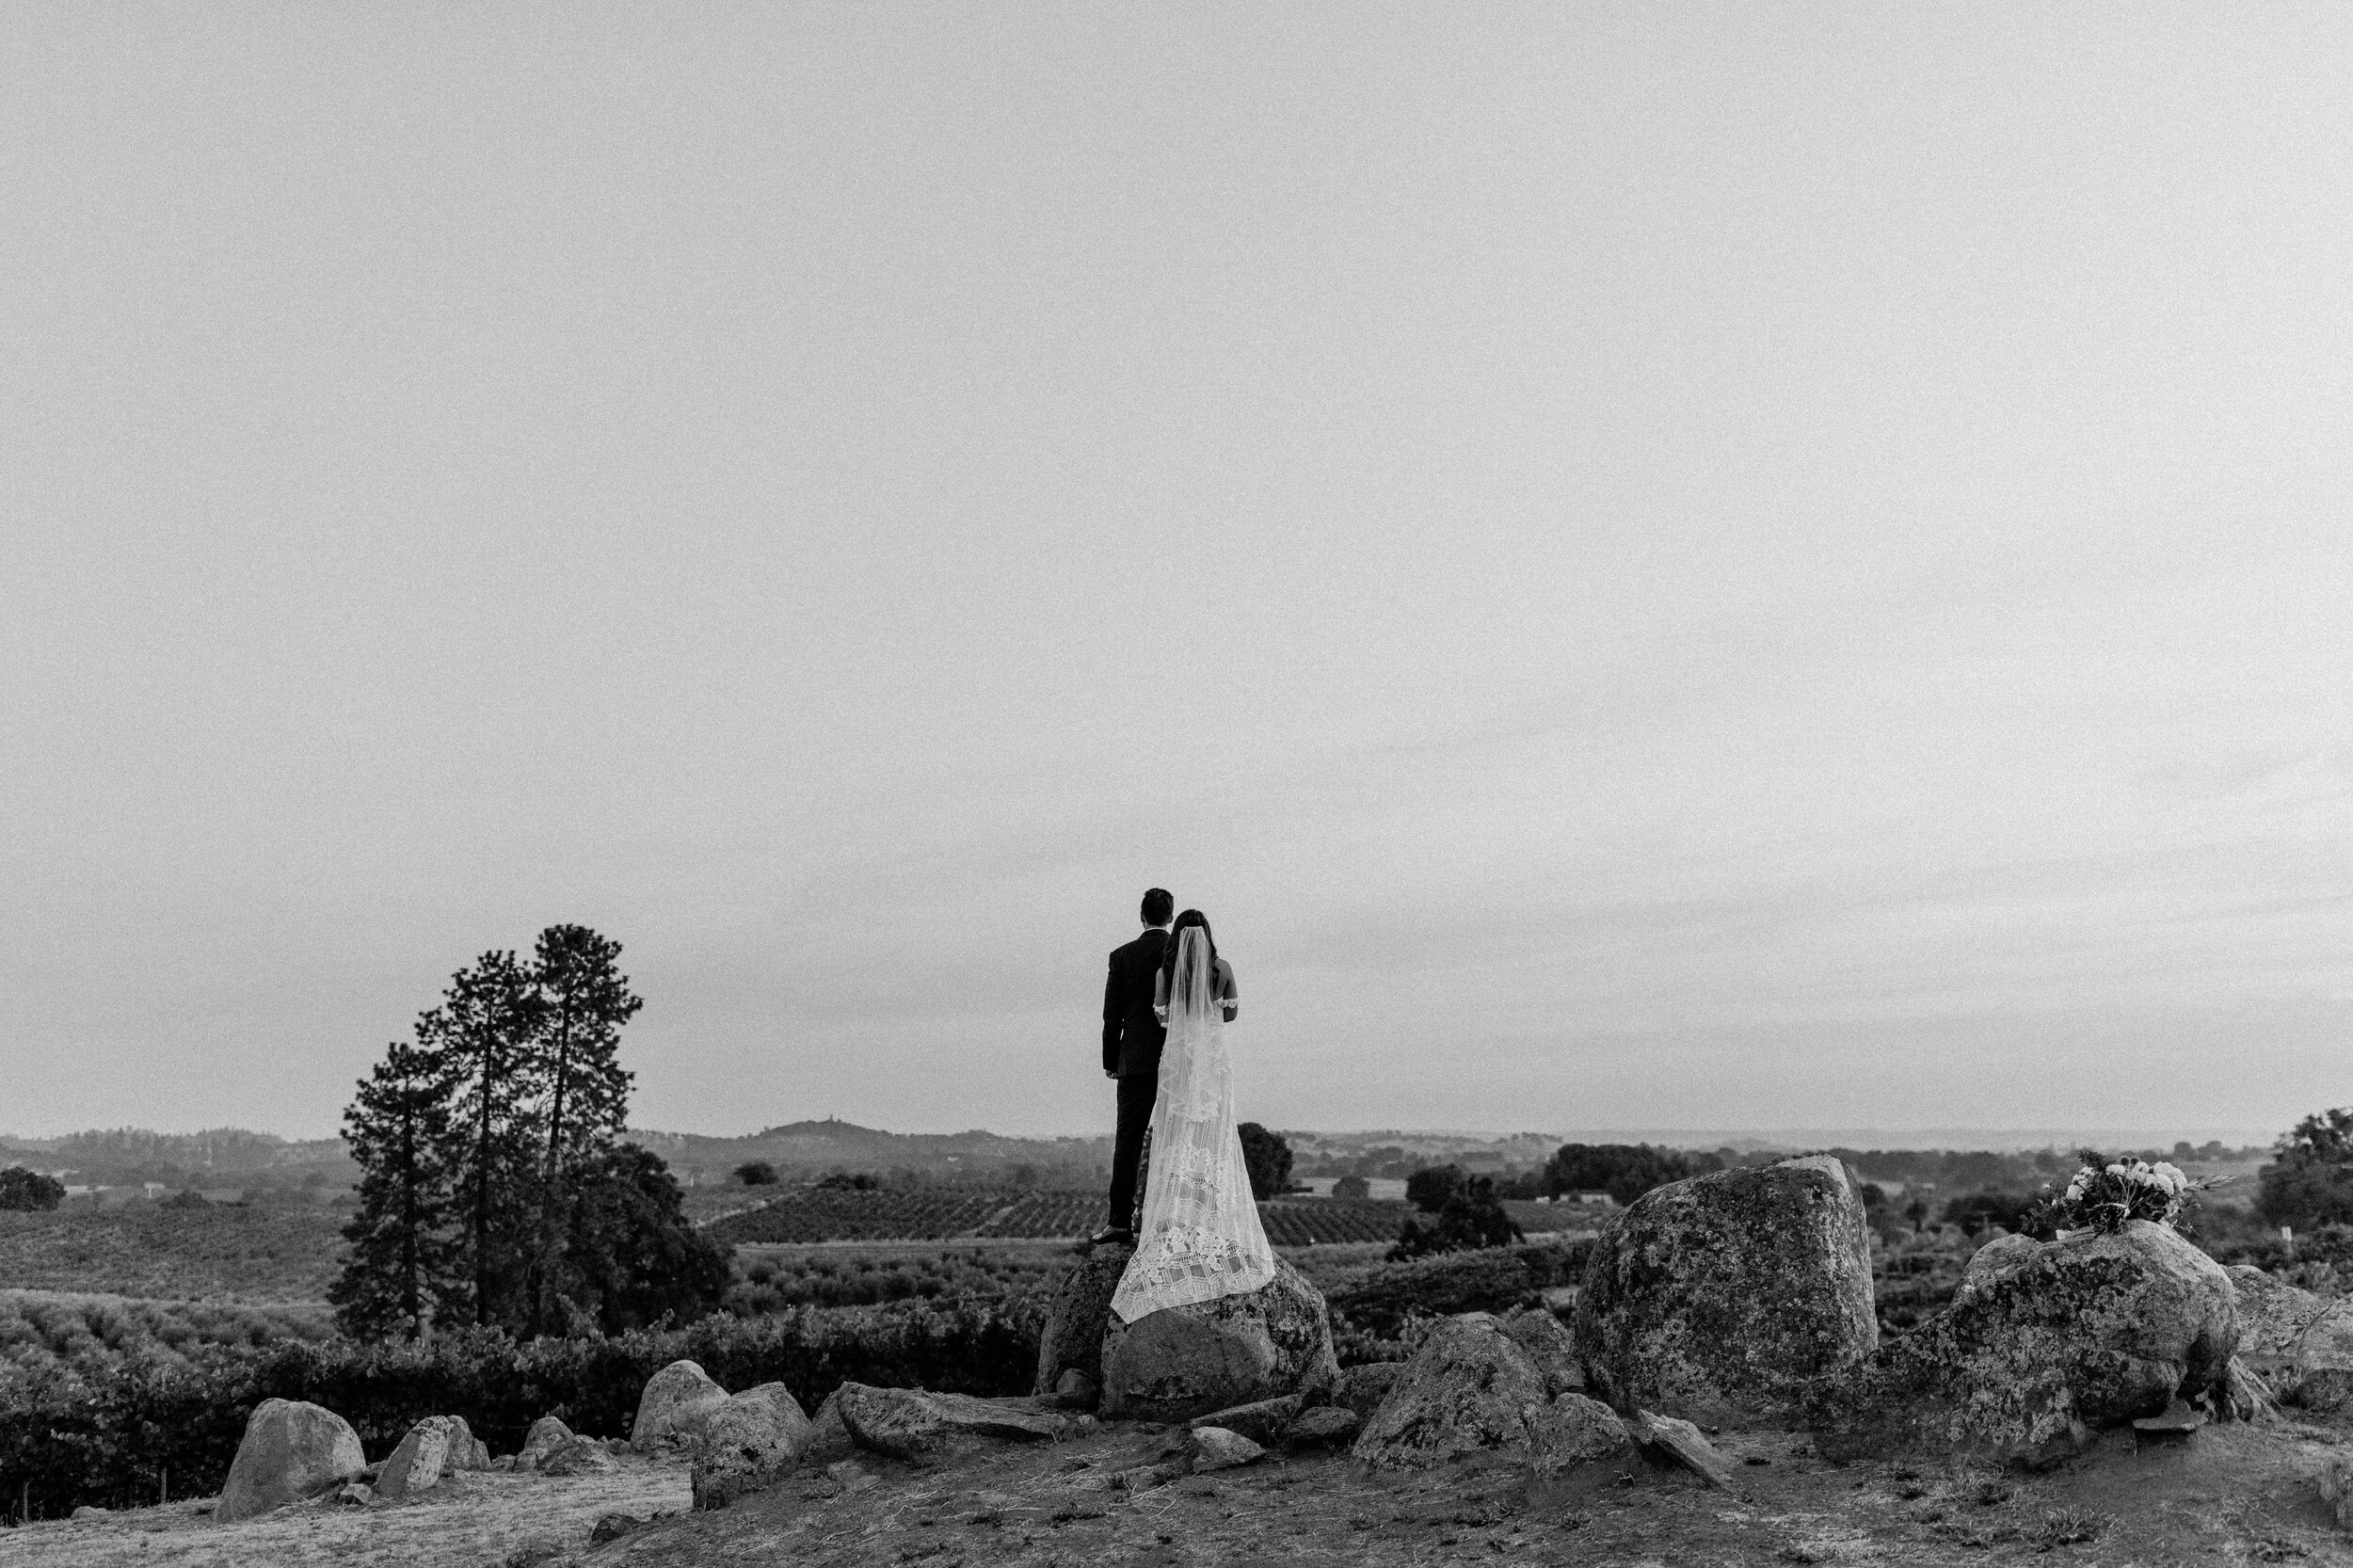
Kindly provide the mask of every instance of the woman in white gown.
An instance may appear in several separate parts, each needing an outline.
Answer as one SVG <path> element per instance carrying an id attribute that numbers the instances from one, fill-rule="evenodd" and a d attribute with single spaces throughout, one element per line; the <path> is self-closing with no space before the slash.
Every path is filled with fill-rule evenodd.
<path id="1" fill-rule="evenodd" d="M 1236 1124 L 1228 1022 L 1237 1008 L 1231 968 L 1218 958 L 1206 917 L 1188 909 L 1175 922 L 1171 956 L 1160 972 L 1156 997 L 1166 1025 L 1148 1147 L 1148 1167 L 1138 1245 L 1114 1292 L 1112 1309 L 1125 1322 L 1154 1311 L 1260 1289 L 1273 1279 L 1274 1260 L 1254 1201 Z"/>

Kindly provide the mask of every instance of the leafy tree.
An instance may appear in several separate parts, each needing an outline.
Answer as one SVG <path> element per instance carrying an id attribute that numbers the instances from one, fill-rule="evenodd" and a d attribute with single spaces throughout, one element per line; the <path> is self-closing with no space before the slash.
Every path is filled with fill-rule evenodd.
<path id="1" fill-rule="evenodd" d="M 1292 1152 L 1286 1140 L 1255 1122 L 1244 1122 L 1238 1128 L 1254 1199 L 1263 1200 L 1276 1196 L 1287 1189 L 1293 1161 Z"/>
<path id="2" fill-rule="evenodd" d="M 1480 1176 L 1466 1177 L 1447 1195 L 1433 1224 L 1411 1217 L 1387 1256 L 1391 1262 L 1435 1253 L 1505 1246 L 1523 1235 L 1502 1208 L 1491 1177 Z"/>
<path id="3" fill-rule="evenodd" d="M 693 1321 L 717 1307 L 731 1279 L 730 1254 L 685 1221 L 680 1187 L 660 1158 L 635 1144 L 624 1143 L 600 1151 L 578 1169 L 579 1189 L 569 1211 L 569 1235 L 561 1260 L 562 1297 L 594 1317 L 597 1326 L 609 1335 L 661 1324 L 667 1320 Z"/>
<path id="4" fill-rule="evenodd" d="M 362 1168 L 360 1208 L 343 1233 L 350 1248 L 344 1270 L 328 1290 L 342 1330 L 357 1339 L 394 1333 L 415 1337 L 466 1295 L 451 1223 L 456 1196 L 451 1163 L 455 1081 L 446 1060 L 416 1045 L 393 1042 L 344 1114 L 345 1136 L 353 1157 Z"/>
<path id="5" fill-rule="evenodd" d="M 746 1161 L 735 1168 L 733 1174 L 744 1186 L 756 1186 L 776 1184 L 778 1176 L 772 1163 L 761 1160 Z"/>
<path id="6" fill-rule="evenodd" d="M 1450 1164 L 1417 1169 L 1406 1179 L 1406 1198 L 1416 1208 L 1433 1214 L 1441 1212 L 1449 1202 L 1464 1192 L 1466 1179 L 1465 1174 L 1459 1165 Z"/>
<path id="7" fill-rule="evenodd" d="M 1369 1198 L 1369 1181 L 1361 1176 L 1350 1175 L 1341 1176 L 1335 1181 L 1331 1194 L 1333 1198 L 1344 1200 L 1364 1200 Z"/>
<path id="8" fill-rule="evenodd" d="M 2275 1147 L 2274 1160 L 2260 1172 L 2256 1210 L 2269 1224 L 2303 1227 L 2353 1222 L 2353 1108 L 2338 1108 L 2304 1117 Z"/>
<path id="9" fill-rule="evenodd" d="M 0 1171 L 0 1210 L 46 1211 L 56 1209 L 65 1195 L 64 1184 L 53 1177 L 17 1164 Z"/>
<path id="10" fill-rule="evenodd" d="M 1655 1187 L 1724 1168 L 1721 1155 L 1690 1153 L 1645 1144 L 1633 1145 L 1565 1144 L 1547 1163 L 1545 1179 L 1551 1193 L 1606 1191 L 1617 1204 L 1627 1205 Z"/>

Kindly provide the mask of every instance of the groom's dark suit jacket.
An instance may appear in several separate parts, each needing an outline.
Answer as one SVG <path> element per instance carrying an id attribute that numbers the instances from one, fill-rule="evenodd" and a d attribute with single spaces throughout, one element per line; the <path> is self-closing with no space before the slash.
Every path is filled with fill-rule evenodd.
<path id="1" fill-rule="evenodd" d="M 1160 929 L 1146 929 L 1139 937 L 1111 952 L 1103 1012 L 1103 1063 L 1105 1071 L 1123 1077 L 1156 1077 L 1165 1032 L 1153 1011 L 1156 975 L 1165 952 L 1169 934 Z"/>

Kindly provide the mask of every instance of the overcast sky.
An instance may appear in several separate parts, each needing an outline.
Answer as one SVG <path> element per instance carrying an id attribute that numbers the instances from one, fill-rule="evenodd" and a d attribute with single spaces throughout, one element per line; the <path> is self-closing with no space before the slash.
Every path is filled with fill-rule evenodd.
<path id="1" fill-rule="evenodd" d="M 640 1125 L 728 1133 L 826 1112 L 897 1129 L 1100 1132 L 1112 1115 L 1096 1044 L 1103 962 L 1152 882 L 1208 910 L 1243 991 L 1242 1115 L 1290 1128 L 2277 1127 L 2353 1096 L 2353 16 L 2337 7 L 596 6 L 13 5 L 0 31 L 0 1131 L 231 1124 L 315 1137 L 457 966 L 568 920 L 614 936 L 648 1006 L 626 1038 Z"/>

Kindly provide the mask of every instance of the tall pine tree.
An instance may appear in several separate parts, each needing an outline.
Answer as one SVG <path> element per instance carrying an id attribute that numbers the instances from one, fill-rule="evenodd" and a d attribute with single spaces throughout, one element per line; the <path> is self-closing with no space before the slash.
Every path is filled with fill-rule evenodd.
<path id="1" fill-rule="evenodd" d="M 420 1336 L 467 1293 L 452 1226 L 454 1195 L 450 1160 L 454 1081 L 443 1060 L 429 1050 L 396 1040 L 368 1080 L 361 1080 L 344 1119 L 347 1144 L 363 1172 L 358 1211 L 343 1232 L 350 1245 L 343 1271 L 328 1290 L 343 1331 L 355 1337 Z"/>
<path id="2" fill-rule="evenodd" d="M 460 1187 L 461 1234 L 476 1323 L 514 1322 L 525 1315 L 525 1275 L 530 1249 L 528 1197 L 537 1188 L 537 1109 L 543 1066 L 537 1044 L 546 1011 L 531 973 L 511 952 L 493 952 L 455 975 L 441 1005 L 420 1021 L 420 1042 L 444 1058 L 458 1084 L 454 1136 Z"/>
<path id="3" fill-rule="evenodd" d="M 621 945 L 583 925 L 550 926 L 538 936 L 532 969 L 541 1006 L 535 1077 L 545 1089 L 544 1141 L 537 1176 L 536 1227 L 527 1285 L 529 1329 L 538 1333 L 558 1325 L 558 1295 L 579 1292 L 565 1259 L 584 1190 L 608 1178 L 604 1158 L 624 1128 L 632 1076 L 616 1061 L 620 1030 L 644 1005 L 616 968 Z"/>

